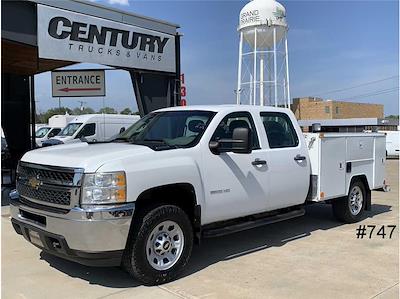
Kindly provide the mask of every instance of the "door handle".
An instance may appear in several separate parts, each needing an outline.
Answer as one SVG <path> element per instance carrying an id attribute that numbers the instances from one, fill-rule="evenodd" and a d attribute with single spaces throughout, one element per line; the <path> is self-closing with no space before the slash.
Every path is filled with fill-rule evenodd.
<path id="1" fill-rule="evenodd" d="M 250 163 L 252 163 L 252 165 L 256 166 L 261 165 L 265 165 L 268 163 L 264 160 L 256 159 Z"/>
<path id="2" fill-rule="evenodd" d="M 297 154 L 294 158 L 295 161 L 301 161 L 306 160 L 306 157 L 299 154 Z"/>

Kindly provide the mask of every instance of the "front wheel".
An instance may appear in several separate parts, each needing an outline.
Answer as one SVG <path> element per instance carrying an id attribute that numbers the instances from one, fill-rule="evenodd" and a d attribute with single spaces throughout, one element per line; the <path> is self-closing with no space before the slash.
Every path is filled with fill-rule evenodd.
<path id="1" fill-rule="evenodd" d="M 335 200 L 332 204 L 333 210 L 334 215 L 337 219 L 346 223 L 353 223 L 361 220 L 365 209 L 366 199 L 366 192 L 365 187 L 362 181 L 356 179 L 351 185 L 349 189 L 349 193 L 347 197 Z"/>
<path id="2" fill-rule="evenodd" d="M 191 254 L 193 243 L 193 231 L 190 220 L 184 211 L 177 206 L 169 205 L 162 205 L 150 211 L 140 219 L 133 224 L 139 226 L 134 228 L 127 244 L 124 256 L 124 267 L 132 276 L 147 285 L 153 285 L 165 283 L 171 281 L 181 273 L 188 262 Z"/>

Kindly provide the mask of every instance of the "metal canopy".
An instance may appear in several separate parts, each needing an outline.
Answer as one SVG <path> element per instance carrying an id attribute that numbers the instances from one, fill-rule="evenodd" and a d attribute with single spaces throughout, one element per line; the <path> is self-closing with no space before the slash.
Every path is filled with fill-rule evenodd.
<path id="1" fill-rule="evenodd" d="M 140 46 L 132 53 L 136 56 L 138 52 L 162 55 L 162 49 L 168 49 L 168 55 L 163 57 L 164 61 L 168 62 L 169 68 L 163 67 L 153 68 L 150 62 L 142 69 L 143 63 L 108 64 L 117 68 L 129 71 L 132 81 L 139 111 L 142 116 L 156 109 L 180 104 L 180 36 L 177 31 L 178 25 L 163 21 L 108 7 L 92 2 L 80 0 L 65 0 L 61 1 L 47 0 L 31 0 L 27 1 L 2 1 L 2 24 L 2 36 L 1 40 L 2 54 L 2 126 L 12 158 L 11 167 L 16 167 L 17 162 L 25 152 L 35 147 L 35 120 L 34 75 L 39 73 L 82 62 L 90 62 L 108 65 L 103 58 L 87 59 L 80 57 L 76 59 L 68 53 L 68 48 L 58 51 L 59 56 L 39 56 L 42 48 L 47 47 L 54 48 L 58 40 L 47 40 L 45 44 L 38 44 L 44 39 L 40 32 L 50 34 L 49 29 L 40 26 L 42 21 L 38 16 L 39 7 L 43 12 L 43 7 L 48 7 L 47 11 L 56 10 L 65 16 L 73 16 L 75 24 L 79 25 L 81 20 L 88 20 L 102 30 L 110 24 L 115 25 L 115 33 L 128 35 L 132 44 L 140 39 Z M 151 42 L 158 42 L 158 50 L 151 49 Z M 149 40 L 151 34 L 156 34 L 160 35 Z M 129 51 L 125 44 L 122 50 Z M 108 48 L 116 46 L 109 43 Z M 134 41 L 135 34 L 139 35 Z M 97 32 L 97 43 L 99 38 Z M 160 52 L 160 45 L 163 47 Z"/>

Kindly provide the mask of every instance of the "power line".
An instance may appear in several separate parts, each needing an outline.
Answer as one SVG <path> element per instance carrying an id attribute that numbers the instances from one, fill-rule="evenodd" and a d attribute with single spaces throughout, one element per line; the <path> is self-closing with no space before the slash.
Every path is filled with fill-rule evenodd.
<path id="1" fill-rule="evenodd" d="M 354 89 L 360 87 L 369 85 L 385 81 L 396 78 L 400 77 L 396 75 L 397 76 L 393 76 L 377 80 L 373 81 L 366 82 L 361 84 L 348 87 L 340 89 L 333 90 L 325 92 L 321 92 L 317 94 L 319 95 L 314 97 L 317 97 L 323 95 L 325 95 L 339 92 Z"/>
<path id="2" fill-rule="evenodd" d="M 369 93 L 356 95 L 344 98 L 338 100 L 345 100 L 358 98 L 374 96 L 384 94 L 393 92 L 400 89 L 399 88 L 397 85 L 397 87 L 385 89 L 379 90 L 374 91 Z"/>

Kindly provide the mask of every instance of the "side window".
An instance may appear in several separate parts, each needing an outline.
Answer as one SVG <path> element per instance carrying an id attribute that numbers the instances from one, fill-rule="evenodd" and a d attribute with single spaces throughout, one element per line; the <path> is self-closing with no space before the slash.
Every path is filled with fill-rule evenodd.
<path id="1" fill-rule="evenodd" d="M 49 134 L 48 133 L 48 138 L 50 138 L 55 136 L 62 130 L 59 128 L 54 128 L 54 130 L 53 128 Z"/>
<path id="2" fill-rule="evenodd" d="M 95 123 L 88 123 L 90 124 L 86 124 L 77 135 L 76 139 L 77 138 L 86 137 L 88 136 L 91 136 L 95 134 L 95 130 L 96 126 Z"/>
<path id="3" fill-rule="evenodd" d="M 213 135 L 210 141 L 217 141 L 220 139 L 232 139 L 233 129 L 243 127 L 250 129 L 252 134 L 252 149 L 254 150 L 260 148 L 256 129 L 252 118 L 249 112 L 236 112 L 228 115 L 221 121 Z"/>
<path id="4" fill-rule="evenodd" d="M 298 145 L 299 141 L 295 130 L 290 119 L 287 115 L 283 113 L 269 112 L 262 112 L 260 114 L 267 136 L 270 148 L 275 148 L 294 147 Z"/>
<path id="5" fill-rule="evenodd" d="M 185 128 L 184 136 L 195 136 L 199 133 L 203 132 L 205 129 L 206 124 L 209 118 L 206 116 L 194 115 L 196 116 L 191 116 L 187 118 Z"/>

